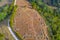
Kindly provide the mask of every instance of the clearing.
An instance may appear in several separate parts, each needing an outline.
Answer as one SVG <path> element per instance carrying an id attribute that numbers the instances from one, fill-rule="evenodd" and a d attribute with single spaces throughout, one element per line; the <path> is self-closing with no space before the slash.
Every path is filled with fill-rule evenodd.
<path id="1" fill-rule="evenodd" d="M 32 9 L 32 7 L 30 3 L 26 0 L 17 0 L 17 5 L 18 7 L 15 18 L 14 19 L 14 28 L 13 26 L 14 31 L 19 33 L 19 34 L 23 36 L 21 37 L 25 40 L 49 40 L 47 27 L 44 20 L 36 10 Z"/>

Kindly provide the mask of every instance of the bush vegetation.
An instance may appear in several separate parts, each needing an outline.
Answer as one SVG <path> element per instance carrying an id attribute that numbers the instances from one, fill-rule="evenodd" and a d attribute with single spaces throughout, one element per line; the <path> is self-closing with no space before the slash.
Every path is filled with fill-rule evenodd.
<path id="1" fill-rule="evenodd" d="M 9 7 L 10 6 L 6 5 L 0 8 L 0 21 L 4 20 L 8 13 L 7 12 Z"/>
<path id="2" fill-rule="evenodd" d="M 60 8 L 58 6 L 57 9 L 53 9 L 51 8 L 43 2 L 41 1 L 43 0 L 30 0 L 30 4 L 31 3 L 33 8 L 37 10 L 42 17 L 46 20 L 46 24 L 48 25 L 48 31 L 50 35 L 51 39 L 52 40 L 60 40 Z"/>
<path id="3" fill-rule="evenodd" d="M 14 6 L 12 12 L 11 11 L 12 14 L 10 18 L 10 25 L 12 28 L 14 19 L 16 13 L 17 7 L 18 6 Z"/>
<path id="4" fill-rule="evenodd" d="M 15 7 L 13 2 L 10 8 L 9 8 L 11 11 L 12 12 L 8 11 L 10 15 L 11 12 L 10 21 L 10 26 L 17 37 L 21 40 L 23 40 L 22 36 L 17 32 L 16 33 L 13 29 L 14 21 L 15 14 L 16 15 L 17 6 L 16 4 Z M 13 6 L 13 7 L 12 8 L 12 6 Z"/>
<path id="5" fill-rule="evenodd" d="M 16 33 L 13 29 L 14 21 L 15 14 L 16 15 L 17 6 L 16 4 L 13 8 L 13 9 L 11 13 L 12 13 L 10 19 L 10 27 L 11 27 L 13 31 L 20 40 L 23 40 L 22 36 L 17 32 Z"/>
<path id="6" fill-rule="evenodd" d="M 0 33 L 0 40 L 3 40 L 4 39 L 4 35 Z"/>
<path id="7" fill-rule="evenodd" d="M 7 5 L 7 4 L 2 7 L 0 7 L 0 22 L 4 20 L 6 18 L 12 14 L 11 12 L 12 12 L 14 5 L 14 0 L 13 1 L 11 5 Z M 4 35 L 0 33 L 0 40 L 4 40 Z M 3 0 L 0 0 L 1 1 Z"/>
<path id="8" fill-rule="evenodd" d="M 21 35 L 17 32 L 15 32 L 16 36 L 21 40 L 23 40 L 22 35 Z"/>
<path id="9" fill-rule="evenodd" d="M 6 18 L 12 14 L 11 12 L 12 12 L 14 5 L 14 0 L 13 1 L 10 5 L 7 4 L 2 7 L 0 7 L 0 22 L 4 20 Z"/>

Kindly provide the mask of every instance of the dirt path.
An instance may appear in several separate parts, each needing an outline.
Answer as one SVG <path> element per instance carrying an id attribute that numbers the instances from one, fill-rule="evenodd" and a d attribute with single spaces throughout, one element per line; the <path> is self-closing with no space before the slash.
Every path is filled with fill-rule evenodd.
<path id="1" fill-rule="evenodd" d="M 15 40 L 19 40 L 13 31 L 9 24 L 10 20 L 8 20 L 8 27 L 7 27 L 9 30 L 11 34 Z"/>
<path id="2" fill-rule="evenodd" d="M 16 15 L 14 19 L 14 24 L 15 24 L 14 26 L 14 30 L 19 33 L 24 37 L 21 37 L 25 40 L 49 40 L 48 36 L 47 27 L 44 20 L 39 14 L 36 10 L 32 9 L 32 7 L 30 3 L 26 0 L 17 0 L 17 3 L 18 7 Z"/>

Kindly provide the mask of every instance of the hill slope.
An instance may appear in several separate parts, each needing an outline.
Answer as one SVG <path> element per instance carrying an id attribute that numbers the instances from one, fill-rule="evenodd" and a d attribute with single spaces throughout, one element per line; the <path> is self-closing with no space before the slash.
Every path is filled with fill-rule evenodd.
<path id="1" fill-rule="evenodd" d="M 44 20 L 39 14 L 36 10 L 32 9 L 32 7 L 30 3 L 26 0 L 18 0 L 20 1 L 17 0 L 17 5 L 18 7 L 15 18 L 14 19 L 14 27 L 13 27 L 16 33 L 17 31 L 21 36 L 22 34 L 22 38 L 25 40 L 49 40 L 48 34 L 47 30 L 48 32 L 47 27 Z"/>

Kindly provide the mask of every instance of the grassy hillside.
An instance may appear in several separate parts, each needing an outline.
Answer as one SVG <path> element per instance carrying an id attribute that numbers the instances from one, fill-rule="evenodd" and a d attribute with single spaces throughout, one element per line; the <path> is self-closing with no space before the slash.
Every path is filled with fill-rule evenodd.
<path id="1" fill-rule="evenodd" d="M 48 6 L 48 5 L 43 2 L 41 1 L 43 0 L 30 0 L 29 2 L 31 3 L 33 8 L 37 10 L 40 14 L 46 21 L 46 23 L 48 26 L 48 31 L 51 38 L 51 40 L 60 40 L 60 15 L 59 17 L 60 13 L 60 8 L 58 6 L 57 9 L 53 9 Z"/>

